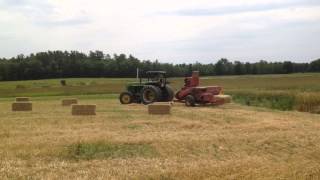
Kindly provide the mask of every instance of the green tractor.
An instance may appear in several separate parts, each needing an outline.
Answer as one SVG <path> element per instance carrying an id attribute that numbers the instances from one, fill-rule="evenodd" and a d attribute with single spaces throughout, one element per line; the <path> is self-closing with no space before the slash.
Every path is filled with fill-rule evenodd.
<path id="1" fill-rule="evenodd" d="M 126 88 L 126 91 L 121 93 L 119 99 L 122 105 L 123 104 L 138 103 L 149 104 L 155 102 L 165 102 L 172 101 L 174 97 L 174 92 L 172 88 L 168 85 L 169 83 L 167 80 L 165 71 L 148 71 L 147 73 L 146 71 L 146 76 L 147 80 L 143 81 L 140 77 L 140 82 L 132 83 L 128 84 Z"/>

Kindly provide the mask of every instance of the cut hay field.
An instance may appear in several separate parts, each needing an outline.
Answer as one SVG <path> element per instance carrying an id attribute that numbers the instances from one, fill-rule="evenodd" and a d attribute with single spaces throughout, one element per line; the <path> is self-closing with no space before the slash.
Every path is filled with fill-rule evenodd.
<path id="1" fill-rule="evenodd" d="M 75 117 L 71 115 L 70 107 L 62 107 L 60 99 L 65 97 L 43 97 L 33 98 L 33 112 L 10 112 L 12 98 L 1 99 L 0 108 L 0 179 L 320 179 L 320 120 L 319 115 L 299 112 L 270 110 L 265 108 L 251 107 L 234 104 L 228 104 L 217 107 L 205 107 L 187 108 L 180 104 L 174 104 L 171 115 L 159 116 L 147 114 L 146 106 L 134 104 L 130 105 L 120 105 L 114 95 L 91 95 L 78 97 L 81 103 L 97 104 L 97 116 Z"/>
<path id="2" fill-rule="evenodd" d="M 106 78 L 66 79 L 68 86 L 61 86 L 59 79 L 30 81 L 0 82 L 0 179 L 291 179 L 320 179 L 320 115 L 295 111 L 298 106 L 314 109 L 319 106 L 320 74 L 293 74 L 289 75 L 241 76 L 206 77 L 202 79 L 202 85 L 222 85 L 226 93 L 234 96 L 236 103 L 226 104 L 222 106 L 188 108 L 181 104 L 174 104 L 171 115 L 148 115 L 146 106 L 138 104 L 120 105 L 117 98 L 126 83 L 134 81 L 134 79 L 110 79 Z M 61 98 L 78 98 L 81 104 L 97 104 L 97 116 L 72 116 L 70 107 L 61 106 Z M 34 107 L 32 112 L 11 112 L 11 104 L 16 96 L 30 96 Z M 170 80 L 176 89 L 183 83 L 183 78 L 174 78 Z M 282 107 L 295 106 L 291 111 L 279 111 L 279 103 Z"/>

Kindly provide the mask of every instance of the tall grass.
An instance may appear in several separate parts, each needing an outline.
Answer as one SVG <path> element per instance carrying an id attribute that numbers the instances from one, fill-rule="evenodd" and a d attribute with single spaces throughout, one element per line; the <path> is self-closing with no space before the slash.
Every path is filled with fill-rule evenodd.
<path id="1" fill-rule="evenodd" d="M 273 109 L 282 110 L 297 110 L 303 112 L 320 113 L 320 94 L 313 92 L 306 92 L 298 93 L 278 91 L 270 92 L 272 91 L 230 91 L 229 93 L 233 95 L 234 101 L 243 104 L 250 106 L 254 106 L 265 107 Z"/>
<path id="2" fill-rule="evenodd" d="M 228 92 L 233 95 L 233 97 L 234 101 L 243 104 L 250 106 L 254 106 L 265 107 L 273 109 L 284 110 L 293 110 L 295 102 L 295 96 L 291 93 L 284 92 L 280 92 L 274 91 L 276 92 L 262 91 L 230 91 L 232 92 Z"/>

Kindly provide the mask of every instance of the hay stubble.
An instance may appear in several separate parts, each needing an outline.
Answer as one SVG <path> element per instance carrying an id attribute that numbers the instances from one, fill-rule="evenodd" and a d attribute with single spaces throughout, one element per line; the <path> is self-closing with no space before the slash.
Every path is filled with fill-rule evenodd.
<path id="1" fill-rule="evenodd" d="M 185 108 L 183 104 L 176 104 L 171 116 L 150 116 L 146 111 L 146 106 L 133 104 L 129 105 L 120 105 L 116 99 L 95 99 L 83 102 L 97 105 L 97 116 L 72 116 L 68 108 L 61 107 L 59 100 L 37 101 L 34 105 L 37 111 L 30 113 L 18 114 L 2 109 L 9 109 L 10 102 L 0 102 L 0 154 L 1 158 L 0 169 L 0 179 L 16 178 L 73 179 L 123 179 L 127 178 L 138 179 L 238 179 L 242 178 L 261 179 L 274 179 L 278 178 L 293 179 L 304 179 L 308 177 L 319 178 L 320 150 L 320 124 L 318 115 L 295 112 L 282 112 L 230 104 L 218 107 L 205 107 Z M 83 154 L 76 160 L 65 156 L 75 144 L 80 142 L 90 147 L 94 145 L 95 151 L 86 148 L 85 153 L 90 151 L 92 158 L 82 158 Z M 112 149 L 108 156 L 101 156 L 93 152 L 103 153 L 108 148 Z M 151 150 L 157 153 L 150 156 L 145 154 L 145 147 L 147 152 Z M 144 151 L 135 151 L 140 148 Z M 97 146 L 97 142 L 103 143 Z"/>

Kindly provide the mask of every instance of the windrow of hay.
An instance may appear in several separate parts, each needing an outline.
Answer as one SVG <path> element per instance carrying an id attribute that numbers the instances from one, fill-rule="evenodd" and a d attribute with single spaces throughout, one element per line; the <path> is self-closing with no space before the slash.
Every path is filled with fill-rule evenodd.
<path id="1" fill-rule="evenodd" d="M 307 112 L 316 113 L 320 113 L 320 94 L 318 93 L 305 93 L 307 92 L 296 95 L 296 103 L 295 101 L 296 106 L 295 109 L 299 110 L 297 111 Z"/>
<path id="2" fill-rule="evenodd" d="M 31 99 L 29 97 L 16 97 L 16 102 L 27 102 Z"/>
<path id="3" fill-rule="evenodd" d="M 166 114 L 171 114 L 171 103 L 152 103 L 154 104 L 149 104 L 148 107 L 148 113 L 151 114 L 163 115 Z"/>
<path id="4" fill-rule="evenodd" d="M 32 111 L 32 103 L 30 102 L 16 102 L 12 103 L 12 111 Z"/>
<path id="5" fill-rule="evenodd" d="M 72 115 L 96 115 L 96 105 L 72 105 Z"/>
<path id="6" fill-rule="evenodd" d="M 74 99 L 63 99 L 62 102 L 62 106 L 69 106 L 73 104 L 78 104 L 78 100 L 73 98 Z"/>

